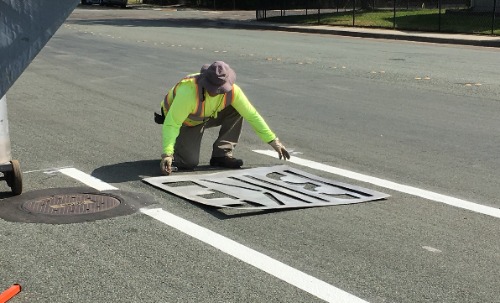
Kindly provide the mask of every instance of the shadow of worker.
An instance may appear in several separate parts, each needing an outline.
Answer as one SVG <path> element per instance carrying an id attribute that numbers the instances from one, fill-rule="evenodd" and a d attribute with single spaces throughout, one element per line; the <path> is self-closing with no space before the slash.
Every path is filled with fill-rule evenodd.
<path id="1" fill-rule="evenodd" d="M 160 162 L 157 158 L 153 160 L 143 160 L 130 162 L 126 162 L 107 165 L 98 168 L 93 171 L 91 175 L 105 182 L 110 183 L 121 183 L 131 181 L 139 181 L 145 178 L 152 177 L 161 176 L 160 167 Z"/>

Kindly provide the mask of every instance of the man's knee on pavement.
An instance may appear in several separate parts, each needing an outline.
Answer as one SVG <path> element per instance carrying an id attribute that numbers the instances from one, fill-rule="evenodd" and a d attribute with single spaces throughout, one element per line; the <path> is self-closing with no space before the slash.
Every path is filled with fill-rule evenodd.
<path id="1" fill-rule="evenodd" d="M 181 169 L 189 169 L 189 170 L 193 169 L 198 166 L 199 162 L 199 158 L 195 157 L 183 157 L 176 155 L 174 155 L 174 164 L 172 165 L 176 166 Z"/>

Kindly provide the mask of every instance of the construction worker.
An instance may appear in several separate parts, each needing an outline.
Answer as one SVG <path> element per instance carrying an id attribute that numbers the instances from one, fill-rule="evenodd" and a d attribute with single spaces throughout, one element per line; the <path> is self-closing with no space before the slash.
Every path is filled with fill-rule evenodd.
<path id="1" fill-rule="evenodd" d="M 242 160 L 233 157 L 233 151 L 239 139 L 244 119 L 250 124 L 260 139 L 269 144 L 277 151 L 280 159 L 290 159 L 289 153 L 261 116 L 249 101 L 239 86 L 235 84 L 236 75 L 229 65 L 221 61 L 217 61 L 210 65 L 206 64 L 201 69 L 200 73 L 188 75 L 182 79 L 169 91 L 161 105 L 161 114 L 155 113 L 155 123 L 162 124 L 163 150 L 161 157 L 161 172 L 166 175 L 171 175 L 173 166 L 182 169 L 194 169 L 199 163 L 200 144 L 205 128 L 220 126 L 219 136 L 213 144 L 212 156 L 210 160 L 210 166 L 233 168 L 240 168 L 243 164 Z"/>

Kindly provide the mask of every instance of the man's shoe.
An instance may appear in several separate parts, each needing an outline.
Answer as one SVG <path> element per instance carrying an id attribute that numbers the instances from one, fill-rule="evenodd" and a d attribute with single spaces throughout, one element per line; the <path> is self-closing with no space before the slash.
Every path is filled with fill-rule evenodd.
<path id="1" fill-rule="evenodd" d="M 226 157 L 212 157 L 210 160 L 210 166 L 214 166 L 230 168 L 239 168 L 243 165 L 243 161 L 241 159 L 237 159 L 232 157 L 224 156 Z"/>

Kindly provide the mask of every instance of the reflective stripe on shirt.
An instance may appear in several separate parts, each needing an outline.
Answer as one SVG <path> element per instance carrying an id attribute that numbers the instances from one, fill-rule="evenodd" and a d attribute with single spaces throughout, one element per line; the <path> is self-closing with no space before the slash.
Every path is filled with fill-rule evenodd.
<path id="1" fill-rule="evenodd" d="M 187 126 L 192 126 L 204 121 L 205 117 L 205 102 L 204 89 L 199 86 L 197 82 L 199 75 L 190 75 L 185 77 L 180 81 L 176 84 L 172 91 L 172 95 L 170 98 L 170 92 L 166 94 L 163 104 L 162 104 L 165 114 L 166 115 L 175 99 L 176 94 L 178 86 L 182 83 L 188 81 L 193 81 L 195 85 L 197 98 L 196 103 L 195 109 L 189 114 L 187 119 L 182 123 Z M 224 93 L 222 107 L 221 109 L 219 104 L 214 113 L 215 115 L 222 110 L 228 106 L 231 105 L 234 99 L 234 88 L 225 94 Z M 194 122 L 194 124 L 190 122 Z"/>

